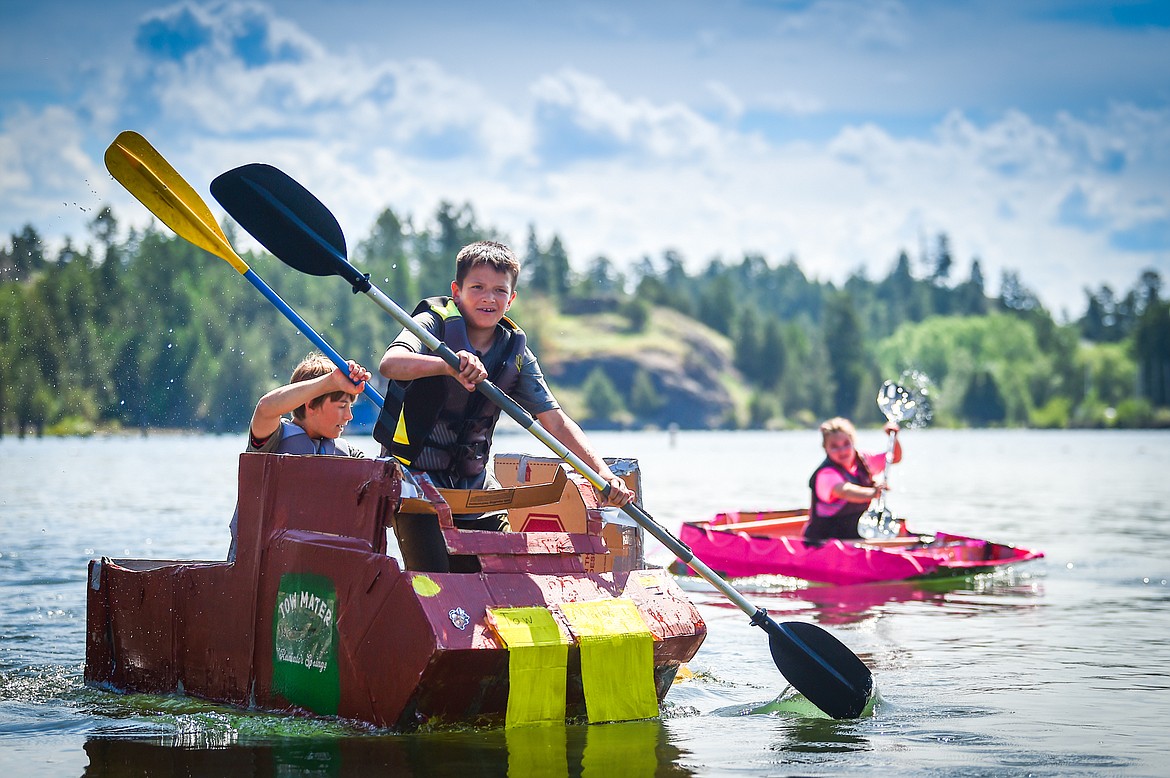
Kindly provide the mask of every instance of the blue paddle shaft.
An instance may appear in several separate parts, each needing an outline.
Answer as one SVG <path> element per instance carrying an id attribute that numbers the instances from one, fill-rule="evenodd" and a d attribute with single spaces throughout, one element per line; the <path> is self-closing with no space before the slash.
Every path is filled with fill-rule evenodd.
<path id="1" fill-rule="evenodd" d="M 251 283 L 315 345 L 330 358 L 332 362 L 348 376 L 349 366 L 346 360 L 335 350 L 315 331 L 273 290 L 250 268 L 243 275 Z M 383 397 L 367 381 L 363 392 L 380 410 L 384 404 Z"/>

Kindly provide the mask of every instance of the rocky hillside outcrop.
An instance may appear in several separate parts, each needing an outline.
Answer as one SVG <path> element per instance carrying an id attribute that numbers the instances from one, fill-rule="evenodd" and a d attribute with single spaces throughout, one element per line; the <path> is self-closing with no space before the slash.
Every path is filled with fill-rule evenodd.
<path id="1" fill-rule="evenodd" d="M 554 387 L 580 390 L 591 373 L 600 367 L 624 400 L 629 401 L 637 372 L 646 371 L 658 397 L 658 407 L 635 415 L 633 427 L 677 425 L 680 429 L 704 429 L 732 426 L 737 414 L 736 401 L 728 387 L 741 382 L 732 362 L 730 341 L 694 320 L 668 310 L 656 310 L 643 332 L 622 334 L 613 317 L 576 316 L 564 319 L 559 324 L 573 328 L 574 337 L 556 337 L 555 333 L 546 332 L 541 361 L 547 377 Z M 624 427 L 622 422 L 583 418 L 579 419 L 584 426 L 594 429 Z M 581 332 L 594 333 L 596 337 L 581 337 Z"/>

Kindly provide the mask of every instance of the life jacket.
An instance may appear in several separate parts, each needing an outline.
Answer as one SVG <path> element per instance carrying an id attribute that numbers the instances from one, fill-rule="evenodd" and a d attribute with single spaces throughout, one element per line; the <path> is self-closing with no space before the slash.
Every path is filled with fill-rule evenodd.
<path id="1" fill-rule="evenodd" d="M 351 456 L 350 445 L 342 438 L 333 439 L 325 438 L 315 441 L 309 437 L 305 430 L 297 424 L 281 419 L 282 437 L 275 453 L 305 455 L 314 455 Z"/>
<path id="2" fill-rule="evenodd" d="M 827 457 L 816 469 L 809 480 L 809 485 L 812 495 L 809 518 L 804 531 L 804 540 L 817 541 L 832 538 L 851 539 L 860 538 L 857 528 L 857 522 L 868 509 L 868 503 L 849 502 L 843 499 L 829 502 L 822 502 L 816 493 L 816 481 L 819 474 L 826 469 L 833 469 L 842 475 L 847 482 L 871 488 L 874 484 L 863 454 L 857 453 L 859 465 L 856 475 L 850 472 Z M 826 508 L 839 503 L 843 505 L 834 513 L 827 513 Z"/>
<path id="3" fill-rule="evenodd" d="M 477 476 L 486 468 L 492 436 L 501 409 L 478 392 L 469 392 L 457 381 L 446 374 L 403 382 L 391 381 L 372 436 L 383 445 L 383 454 L 388 453 L 409 467 L 428 472 L 446 472 L 456 479 Z M 506 394 L 517 385 L 527 340 L 522 330 L 505 316 L 495 337 L 506 339 L 501 348 L 494 343 L 490 351 L 505 354 L 496 366 L 487 365 L 488 379 Z M 412 315 L 428 310 L 435 314 L 439 323 L 437 335 L 452 351 L 476 352 L 468 337 L 466 323 L 451 297 L 432 297 L 419 303 Z"/>

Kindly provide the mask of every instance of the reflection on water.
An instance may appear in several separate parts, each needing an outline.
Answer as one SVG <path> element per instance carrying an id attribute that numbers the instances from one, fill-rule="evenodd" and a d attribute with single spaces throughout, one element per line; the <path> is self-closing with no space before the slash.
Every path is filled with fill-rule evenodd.
<path id="1" fill-rule="evenodd" d="M 294 737 L 242 744 L 229 749 L 210 745 L 180 746 L 168 738 L 91 737 L 84 745 L 90 763 L 84 774 L 88 778 L 134 775 L 189 775 L 320 776 L 324 778 L 377 775 L 475 778 L 491 776 L 581 776 L 585 778 L 688 776 L 694 774 L 680 765 L 686 754 L 668 741 L 659 721 L 581 726 L 552 726 L 405 735 L 374 735 L 362 737 Z"/>
<path id="2" fill-rule="evenodd" d="M 867 619 L 884 612 L 886 606 L 893 604 L 918 603 L 944 609 L 952 616 L 975 615 L 982 612 L 1032 606 L 1043 594 L 1042 581 L 1015 567 L 965 578 L 954 578 L 912 582 L 879 583 L 832 587 L 813 587 L 784 593 L 785 597 L 801 601 L 815 608 L 812 614 L 816 621 L 825 625 L 847 624 Z"/>
<path id="3" fill-rule="evenodd" d="M 972 616 L 982 612 L 1031 606 L 1043 595 L 1043 578 L 1033 573 L 1036 568 L 1025 563 L 971 576 L 845 585 L 820 585 L 782 576 L 764 576 L 736 579 L 731 583 L 742 593 L 748 595 L 774 615 L 808 618 L 827 626 L 850 624 L 882 615 L 890 604 L 920 603 L 941 608 L 957 616 Z M 699 579 L 688 577 L 680 580 L 680 585 L 692 593 L 704 592 L 716 597 L 714 588 Z M 709 604 L 717 607 L 728 603 L 715 600 Z"/>

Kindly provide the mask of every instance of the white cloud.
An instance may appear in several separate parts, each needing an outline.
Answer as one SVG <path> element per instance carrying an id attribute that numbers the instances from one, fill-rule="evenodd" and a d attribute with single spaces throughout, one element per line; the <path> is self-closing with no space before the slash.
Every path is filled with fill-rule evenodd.
<path id="1" fill-rule="evenodd" d="M 904 3 L 892 0 L 818 0 L 805 8 L 785 11 L 777 24 L 777 30 L 783 35 L 792 37 L 811 35 L 863 45 L 873 45 L 892 48 L 903 48 L 909 41 L 908 29 L 910 25 L 911 15 Z"/>
<path id="2" fill-rule="evenodd" d="M 111 192 L 110 180 L 102 165 L 83 152 L 84 128 L 75 113 L 61 106 L 51 106 L 38 111 L 23 109 L 0 124 L 0 213 L 21 215 L 10 223 L 9 231 L 16 232 L 29 222 L 56 247 L 65 233 L 83 238 L 84 225 L 95 216 L 96 203 Z"/>
<path id="3" fill-rule="evenodd" d="M 745 109 L 744 101 L 727 85 L 718 80 L 710 79 L 705 84 L 706 90 L 721 108 L 720 113 L 731 120 L 737 120 L 743 116 Z"/>
<path id="4" fill-rule="evenodd" d="M 556 132 L 571 129 L 613 144 L 614 151 L 625 156 L 635 153 L 647 154 L 652 159 L 696 158 L 716 152 L 722 137 L 719 128 L 687 106 L 677 102 L 657 104 L 645 98 L 625 98 L 597 78 L 571 69 L 539 78 L 532 89 L 536 104 L 537 123 L 552 117 L 555 121 L 545 131 Z"/>
<path id="5" fill-rule="evenodd" d="M 885 274 L 901 248 L 917 254 L 920 243 L 946 231 L 954 248 L 956 278 L 964 277 L 971 257 L 978 256 L 992 285 L 1002 268 L 1014 268 L 1055 308 L 1082 305 L 1081 287 L 1106 281 L 1125 289 L 1151 264 L 1170 276 L 1170 250 L 1156 247 L 1170 213 L 1164 182 L 1170 175 L 1170 110 L 1118 101 L 1098 113 L 1003 110 L 975 120 L 968 110 L 941 111 L 924 132 L 899 133 L 874 120 L 843 121 L 813 140 L 779 130 L 736 129 L 754 111 L 766 109 L 797 123 L 809 117 L 826 122 L 825 108 L 840 99 L 816 84 L 794 90 L 783 77 L 763 90 L 713 63 L 688 97 L 637 91 L 628 79 L 558 62 L 529 70 L 525 89 L 506 95 L 485 81 L 431 58 L 374 55 L 323 44 L 265 7 L 229 4 L 176 6 L 149 17 L 155 49 L 142 42 L 136 60 L 97 63 L 80 75 L 78 102 L 0 112 L 0 230 L 16 231 L 27 220 L 43 231 L 82 237 L 88 211 L 110 201 L 123 222 L 145 223 L 150 217 L 112 182 L 101 167 L 101 151 L 121 128 L 142 130 L 200 193 L 219 172 L 247 162 L 266 161 L 291 173 L 333 209 L 354 246 L 385 206 L 426 221 L 441 200 L 472 202 L 480 219 L 522 242 L 529 222 L 544 235 L 559 233 L 579 268 L 600 253 L 620 263 L 675 247 L 697 268 L 716 254 L 734 262 L 747 250 L 780 262 L 793 252 L 809 276 L 837 280 L 864 265 L 872 278 Z M 901 3 L 863 4 L 859 22 L 849 21 L 858 5 L 826 1 L 785 17 L 789 31 L 815 30 L 820 37 L 851 28 L 852 40 L 897 47 L 908 21 Z M 736 46 L 727 28 L 703 32 L 723 50 Z M 169 40 L 167 24 L 186 34 Z"/>

